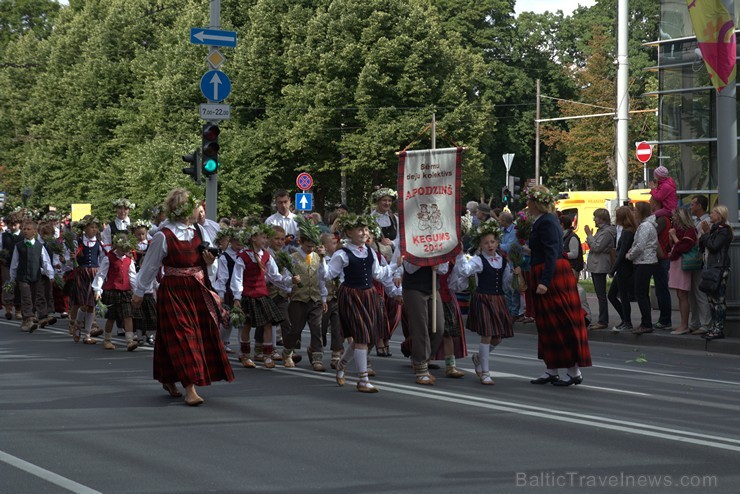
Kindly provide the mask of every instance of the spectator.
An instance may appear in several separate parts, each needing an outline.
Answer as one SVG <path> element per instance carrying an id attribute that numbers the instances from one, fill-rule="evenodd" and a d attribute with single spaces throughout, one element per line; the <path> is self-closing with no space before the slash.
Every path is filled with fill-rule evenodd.
<path id="1" fill-rule="evenodd" d="M 295 214 L 290 211 L 291 202 L 289 193 L 284 189 L 277 189 L 273 196 L 277 212 L 270 216 L 265 220 L 265 224 L 281 226 L 286 231 L 286 236 L 290 235 L 295 239 L 298 232 L 298 227 L 295 221 Z"/>
<path id="2" fill-rule="evenodd" d="M 610 224 L 611 219 L 608 210 L 600 208 L 595 211 L 593 217 L 597 230 L 595 235 L 588 224 L 584 229 L 587 236 L 586 241 L 589 247 L 589 251 L 586 268 L 591 275 L 599 307 L 598 321 L 590 326 L 590 330 L 606 329 L 608 325 L 608 305 L 606 285 L 606 277 L 612 268 L 612 257 L 616 243 L 616 228 Z"/>
<path id="3" fill-rule="evenodd" d="M 661 207 L 654 211 L 657 218 L 666 217 L 670 217 L 678 204 L 678 198 L 676 193 L 677 187 L 675 182 L 669 175 L 667 168 L 663 166 L 660 166 L 654 170 L 653 176 L 656 184 L 650 191 L 651 196 L 661 203 Z"/>
<path id="4" fill-rule="evenodd" d="M 658 262 L 658 266 L 653 276 L 656 297 L 659 310 L 659 318 L 654 329 L 663 330 L 670 330 L 672 326 L 671 319 L 672 315 L 671 298 L 668 285 L 668 281 L 670 266 L 670 260 L 668 256 L 670 251 L 670 246 L 669 231 L 671 227 L 670 216 L 656 216 L 655 213 L 663 209 L 662 204 L 654 195 L 650 200 L 650 205 L 655 217 L 658 240 L 658 247 L 657 252 Z"/>
<path id="5" fill-rule="evenodd" d="M 329 220 L 331 224 L 330 230 L 333 233 L 339 234 L 340 233 L 339 223 L 341 218 L 349 213 L 349 209 L 347 205 L 343 204 L 338 204 L 333 212 Z"/>
<path id="6" fill-rule="evenodd" d="M 560 214 L 558 219 L 563 230 L 563 239 L 564 255 L 571 265 L 575 277 L 578 282 L 580 274 L 584 267 L 582 245 L 579 237 L 573 232 L 572 220 L 570 216 Z M 585 313 L 586 324 L 590 326 L 591 316 L 591 312 L 590 307 L 585 289 L 581 285 L 577 283 L 577 287 L 582 308 Z"/>
<path id="7" fill-rule="evenodd" d="M 633 245 L 637 225 L 631 207 L 623 206 L 616 209 L 616 225 L 620 232 L 618 236 L 616 259 L 611 271 L 612 283 L 608 295 L 609 300 L 621 317 L 621 323 L 611 329 L 614 333 L 624 330 L 632 330 L 631 313 L 631 301 L 634 297 L 634 269 L 632 261 L 626 258 L 627 253 Z"/>
<path id="8" fill-rule="evenodd" d="M 311 222 L 318 227 L 321 234 L 329 232 L 329 228 L 323 221 L 321 214 L 317 212 L 312 212 L 309 217 Z"/>
<path id="9" fill-rule="evenodd" d="M 712 318 L 707 295 L 698 288 L 701 278 L 701 270 L 696 270 L 691 273 L 692 277 L 692 286 L 689 293 L 690 307 L 690 318 L 689 327 L 691 334 L 698 335 L 705 334 L 710 326 Z M 703 233 L 703 223 L 710 227 L 710 217 L 707 212 L 708 208 L 708 200 L 706 196 L 702 195 L 695 195 L 692 199 L 690 205 L 690 209 L 694 218 L 694 222 L 698 238 L 700 239 Z"/>
<path id="10" fill-rule="evenodd" d="M 478 219 L 479 223 L 483 223 L 487 221 L 491 216 L 491 208 L 488 204 L 482 203 L 477 206 L 476 211 L 476 218 Z"/>
<path id="11" fill-rule="evenodd" d="M 724 326 L 726 309 L 725 294 L 730 265 L 729 248 L 733 238 L 733 232 L 731 227 L 728 223 L 728 210 L 726 206 L 716 205 L 710 212 L 711 229 L 706 223 L 702 225 L 703 233 L 700 240 L 700 248 L 707 253 L 705 269 L 721 268 L 722 272 L 720 286 L 715 292 L 707 294 L 712 316 L 711 328 L 703 335 L 703 339 L 710 340 L 724 338 Z"/>
<path id="12" fill-rule="evenodd" d="M 672 223 L 674 227 L 669 230 L 669 235 L 672 247 L 669 256 L 670 261 L 669 282 L 669 288 L 675 289 L 679 305 L 681 324 L 670 334 L 681 335 L 689 333 L 689 293 L 691 289 L 691 272 L 682 270 L 682 256 L 697 245 L 697 236 L 694 223 L 687 209 L 679 208 L 674 211 Z"/>
<path id="13" fill-rule="evenodd" d="M 641 323 L 639 327 L 632 330 L 633 334 L 653 333 L 649 292 L 650 279 L 658 268 L 658 262 L 657 251 L 658 247 L 657 230 L 657 224 L 649 204 L 641 202 L 636 204 L 634 215 L 635 221 L 638 225 L 632 247 L 627 253 L 625 257 L 633 262 L 634 270 L 634 287 L 635 295 L 641 314 Z"/>

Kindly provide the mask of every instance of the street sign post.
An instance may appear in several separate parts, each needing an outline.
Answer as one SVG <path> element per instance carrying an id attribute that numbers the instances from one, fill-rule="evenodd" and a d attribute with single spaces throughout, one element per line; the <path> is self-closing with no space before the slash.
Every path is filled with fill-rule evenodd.
<path id="1" fill-rule="evenodd" d="M 303 172 L 299 174 L 296 180 L 297 187 L 303 191 L 310 190 L 313 185 L 313 180 L 312 176 L 308 173 Z"/>
<path id="2" fill-rule="evenodd" d="M 647 163 L 651 159 L 652 155 L 652 146 L 646 142 L 642 141 L 636 145 L 636 156 L 638 160 L 642 163 Z"/>
<path id="3" fill-rule="evenodd" d="M 502 155 L 506 170 L 506 181 L 505 181 L 508 185 L 509 179 L 509 173 L 513 159 L 515 155 L 514 153 L 507 153 Z"/>
<path id="4" fill-rule="evenodd" d="M 213 29 L 199 28 L 190 28 L 190 42 L 194 44 L 215 46 L 228 47 L 236 47 L 237 33 L 233 31 L 225 31 Z"/>
<path id="5" fill-rule="evenodd" d="M 302 192 L 304 193 L 297 193 L 295 196 L 295 205 L 297 210 L 302 211 L 311 211 L 313 208 L 313 193 L 308 193 Z"/>
<path id="6" fill-rule="evenodd" d="M 227 98 L 231 91 L 231 81 L 223 72 L 212 70 L 205 73 L 201 79 L 200 86 L 201 92 L 209 101 L 218 102 Z"/>
<path id="7" fill-rule="evenodd" d="M 3 191 L 1 191 L 0 194 L 0 208 L 4 207 L 5 205 L 6 197 L 6 193 Z"/>

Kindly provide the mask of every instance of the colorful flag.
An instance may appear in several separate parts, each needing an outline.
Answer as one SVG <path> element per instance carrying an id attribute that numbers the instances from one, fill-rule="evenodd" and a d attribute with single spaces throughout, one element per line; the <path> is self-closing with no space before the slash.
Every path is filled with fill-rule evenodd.
<path id="1" fill-rule="evenodd" d="M 461 181 L 461 162 L 462 148 L 447 148 L 445 149 L 410 151 L 400 153 L 398 173 L 400 240 L 401 250 L 406 260 L 418 266 L 430 266 L 440 264 L 454 259 L 460 251 Z"/>
<path id="2" fill-rule="evenodd" d="M 687 0 L 688 9 L 701 54 L 709 73 L 712 84 L 718 92 L 728 85 L 729 80 L 735 81 L 736 67 L 736 42 L 734 20 L 723 0 Z"/>

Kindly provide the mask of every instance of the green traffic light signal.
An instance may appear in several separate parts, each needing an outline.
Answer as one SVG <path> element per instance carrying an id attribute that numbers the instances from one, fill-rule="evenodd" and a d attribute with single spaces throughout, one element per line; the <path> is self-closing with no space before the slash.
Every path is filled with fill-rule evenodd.
<path id="1" fill-rule="evenodd" d="M 219 167 L 219 163 L 216 160 L 212 159 L 207 159 L 203 164 L 203 171 L 208 175 L 216 173 Z"/>

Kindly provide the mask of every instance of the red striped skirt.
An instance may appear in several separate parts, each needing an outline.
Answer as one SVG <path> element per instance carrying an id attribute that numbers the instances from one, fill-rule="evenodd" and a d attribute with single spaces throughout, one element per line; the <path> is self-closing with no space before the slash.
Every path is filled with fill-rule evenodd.
<path id="1" fill-rule="evenodd" d="M 373 344 L 377 338 L 376 334 L 378 307 L 377 293 L 373 288 L 365 289 L 348 288 L 342 284 L 337 293 L 337 301 L 342 333 L 345 338 L 354 338 L 355 343 L 362 344 Z"/>
<path id="2" fill-rule="evenodd" d="M 386 334 L 381 337 L 384 339 L 390 339 L 394 333 L 401 321 L 401 307 L 397 302 L 395 298 L 390 296 L 386 293 L 384 296 L 385 310 L 388 323 L 388 328 Z"/>
<path id="3" fill-rule="evenodd" d="M 548 369 L 567 368 L 577 364 L 584 367 L 591 366 L 591 359 L 587 331 L 582 313 L 581 304 L 576 285 L 577 281 L 573 275 L 569 261 L 563 258 L 557 260 L 553 279 L 545 294 L 538 296 L 535 292 L 544 269 L 543 263 L 531 267 L 531 281 L 528 290 L 533 301 L 534 314 L 538 335 L 538 357 L 545 362 Z"/>
<path id="4" fill-rule="evenodd" d="M 466 328 L 484 337 L 496 337 L 507 338 L 513 336 L 512 321 L 511 315 L 507 307 L 506 300 L 504 295 L 497 295 L 481 294 L 474 292 L 470 302 Z"/>
<path id="5" fill-rule="evenodd" d="M 99 268 L 95 267 L 77 267 L 75 273 L 75 296 L 74 298 L 77 305 L 93 307 L 96 305 L 95 296 L 92 286 L 92 282 Z"/>
<path id="6" fill-rule="evenodd" d="M 443 306 L 445 317 L 445 323 L 444 336 L 450 336 L 453 342 L 454 354 L 455 358 L 463 358 L 467 356 L 467 351 L 465 335 L 463 329 L 462 313 L 456 299 L 453 297 L 450 302 L 443 302 Z M 444 344 L 440 344 L 438 349 L 435 355 L 432 356 L 432 360 L 444 360 L 445 356 Z M 448 324 L 453 324 L 455 328 L 448 326 Z"/>
<path id="7" fill-rule="evenodd" d="M 155 379 L 163 383 L 181 382 L 184 387 L 192 384 L 203 386 L 219 380 L 233 381 L 234 376 L 220 338 L 218 310 L 211 293 L 203 284 L 201 270 L 199 279 L 195 276 L 186 276 L 168 272 L 163 278 L 157 294 L 157 330 L 155 339 L 153 375 Z"/>

